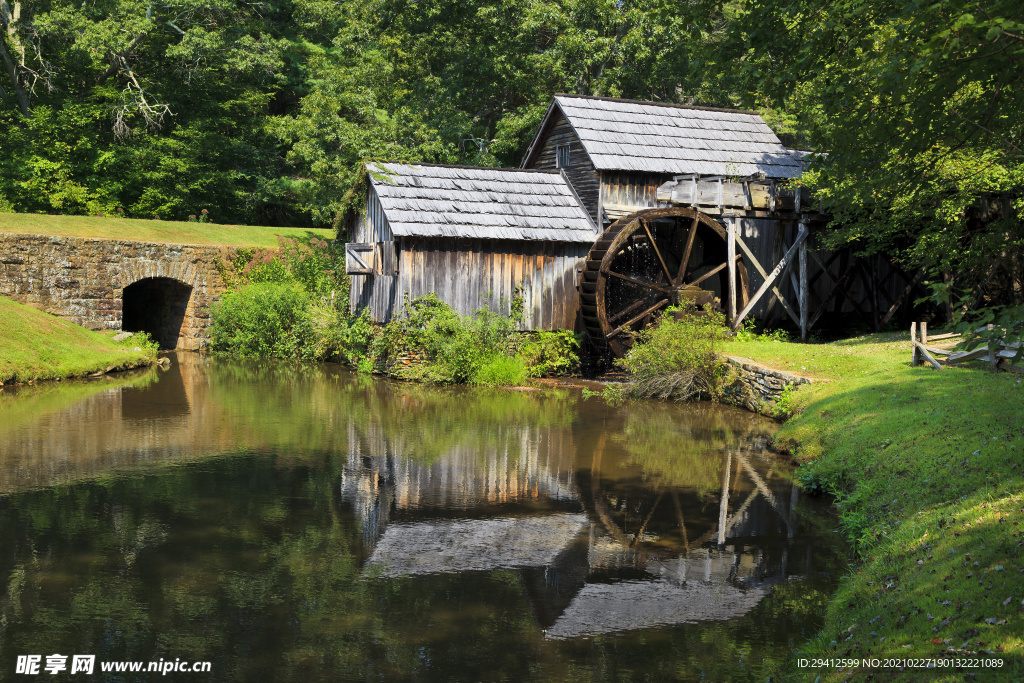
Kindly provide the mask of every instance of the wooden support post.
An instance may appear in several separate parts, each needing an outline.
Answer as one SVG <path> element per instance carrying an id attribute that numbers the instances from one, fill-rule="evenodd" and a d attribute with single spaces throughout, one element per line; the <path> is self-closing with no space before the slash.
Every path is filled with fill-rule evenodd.
<path id="1" fill-rule="evenodd" d="M 920 342 L 914 341 L 913 343 L 916 348 L 924 358 L 926 360 L 934 367 L 938 370 L 943 369 L 942 365 L 938 362 Z"/>
<path id="2" fill-rule="evenodd" d="M 737 318 L 736 304 L 737 300 L 736 293 L 736 223 L 735 218 L 728 219 L 727 234 L 727 252 L 728 274 L 729 289 L 728 310 L 728 318 L 731 325 Z"/>
<path id="3" fill-rule="evenodd" d="M 919 353 L 916 345 L 917 337 L 917 322 L 912 322 L 910 326 L 910 333 L 912 345 L 912 367 L 918 366 L 921 362 Z"/>
<path id="4" fill-rule="evenodd" d="M 801 333 L 801 340 L 806 342 L 808 333 L 808 311 L 809 301 L 807 267 L 807 240 L 805 239 L 800 243 L 799 258 L 799 309 Z M 806 231 L 805 224 L 801 221 L 801 232 Z"/>
<path id="5" fill-rule="evenodd" d="M 723 475 L 723 481 L 722 492 L 720 502 L 720 510 L 718 528 L 718 536 L 717 541 L 719 546 L 724 546 L 726 538 L 728 513 L 729 491 L 729 483 L 731 471 L 732 457 L 732 453 L 727 451 L 726 456 L 726 466 Z"/>
<path id="6" fill-rule="evenodd" d="M 920 340 L 921 344 L 926 346 L 928 343 L 927 322 L 921 322 L 920 327 Z"/>

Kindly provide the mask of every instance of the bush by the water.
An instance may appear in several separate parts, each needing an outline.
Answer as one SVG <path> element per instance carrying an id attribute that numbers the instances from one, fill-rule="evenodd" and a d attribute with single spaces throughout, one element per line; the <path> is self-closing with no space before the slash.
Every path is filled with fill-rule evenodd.
<path id="1" fill-rule="evenodd" d="M 659 322 L 637 333 L 632 347 L 625 357 L 617 361 L 618 365 L 630 373 L 630 379 L 621 390 L 626 396 L 637 398 L 657 398 L 684 401 L 702 396 L 714 399 L 719 396 L 727 373 L 726 367 L 715 347 L 728 335 L 724 315 L 708 307 L 701 311 L 691 306 L 678 309 L 668 309 Z M 677 310 L 683 313 L 677 318 L 675 314 Z"/>
<path id="2" fill-rule="evenodd" d="M 213 350 L 245 356 L 285 358 L 299 357 L 304 346 L 304 328 L 308 325 L 307 316 L 311 303 L 309 295 L 298 284 L 268 282 L 248 285 L 235 291 L 228 292 L 214 310 L 211 326 Z"/>
<path id="3" fill-rule="evenodd" d="M 294 239 L 280 239 L 278 249 L 238 249 L 231 260 L 222 263 L 222 274 L 230 289 L 223 301 L 213 308 L 211 326 L 213 350 L 245 356 L 320 360 L 338 357 L 355 362 L 358 358 L 348 358 L 348 349 L 365 347 L 368 336 L 368 321 L 348 316 L 348 280 L 345 274 L 341 254 L 328 242 L 314 237 L 305 243 Z"/>
<path id="4" fill-rule="evenodd" d="M 522 384 L 527 378 L 527 369 L 521 357 L 513 357 L 505 355 L 495 355 L 478 366 L 475 370 L 470 380 L 472 384 L 487 386 L 513 386 Z"/>
<path id="5" fill-rule="evenodd" d="M 509 316 L 493 311 L 485 305 L 471 315 L 463 317 L 432 293 L 407 302 L 401 314 L 388 323 L 373 344 L 374 356 L 385 362 L 406 354 L 415 354 L 421 357 L 422 363 L 398 370 L 399 376 L 442 384 L 466 383 L 511 384 L 522 382 L 526 376 L 524 363 L 514 358 L 524 334 L 518 330 L 521 305 L 513 302 Z"/>
<path id="6" fill-rule="evenodd" d="M 500 312 L 485 304 L 470 316 L 462 316 L 432 293 L 406 302 L 401 313 L 383 328 L 373 326 L 365 310 L 356 315 L 349 314 L 348 283 L 341 256 L 329 243 L 315 238 L 306 243 L 282 239 L 278 249 L 240 249 L 222 265 L 222 273 L 230 289 L 212 315 L 212 348 L 216 351 L 249 356 L 343 361 L 365 373 L 382 366 L 391 366 L 391 372 L 403 378 L 441 384 L 515 385 L 531 377 L 569 373 L 578 367 L 579 338 L 569 331 L 546 331 L 530 333 L 522 331 L 523 301 L 520 296 L 499 303 Z M 409 355 L 420 361 L 409 365 L 394 362 Z"/>
<path id="7" fill-rule="evenodd" d="M 531 377 L 556 376 L 567 375 L 578 371 L 580 360 L 578 356 L 582 336 L 568 330 L 537 331 L 524 341 L 519 351 L 519 355 L 525 365 L 527 374 Z"/>

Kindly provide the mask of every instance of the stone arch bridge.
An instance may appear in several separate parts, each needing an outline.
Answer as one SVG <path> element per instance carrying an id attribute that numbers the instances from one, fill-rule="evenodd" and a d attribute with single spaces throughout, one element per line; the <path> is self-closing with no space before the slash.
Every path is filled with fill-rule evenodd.
<path id="1" fill-rule="evenodd" d="M 0 295 L 31 306 L 87 328 L 149 332 L 164 349 L 200 349 L 209 342 L 209 305 L 218 300 L 225 287 L 217 266 L 221 259 L 232 255 L 233 249 L 225 247 L 21 234 L 0 234 Z"/>

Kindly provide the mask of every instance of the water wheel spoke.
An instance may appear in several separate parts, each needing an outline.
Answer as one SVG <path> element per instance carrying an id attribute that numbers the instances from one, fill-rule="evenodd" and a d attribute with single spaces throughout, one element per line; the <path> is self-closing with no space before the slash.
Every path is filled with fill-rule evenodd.
<path id="1" fill-rule="evenodd" d="M 616 336 L 631 325 L 641 320 L 665 305 L 669 303 L 669 299 L 662 299 L 640 313 L 619 326 L 606 335 L 606 339 L 610 339 Z"/>
<path id="2" fill-rule="evenodd" d="M 635 286 L 643 287 L 657 291 L 666 295 L 670 293 L 670 290 L 664 287 L 661 287 L 655 284 L 639 280 L 607 269 L 602 271 L 606 275 L 620 279 Z"/>
<path id="3" fill-rule="evenodd" d="M 631 547 L 636 548 L 641 541 L 642 537 L 660 502 L 664 494 L 663 490 L 655 500 L 647 516 L 644 520 L 640 528 L 636 533 Z"/>
<path id="4" fill-rule="evenodd" d="M 688 233 L 683 254 L 679 266 L 677 275 L 672 283 L 677 285 L 682 281 L 685 274 L 686 268 L 690 258 L 696 235 L 699 222 L 699 216 L 695 215 Z"/>
<path id="5" fill-rule="evenodd" d="M 640 224 L 647 236 L 654 251 L 663 272 L 669 284 L 673 282 L 673 278 L 649 227 L 646 221 L 640 219 Z"/>
<path id="6" fill-rule="evenodd" d="M 644 299 L 641 299 L 634 302 L 622 310 L 612 316 L 608 317 L 607 323 L 614 323 L 627 315 L 637 310 L 648 301 Z"/>
<path id="7" fill-rule="evenodd" d="M 701 275 L 691 282 L 687 283 L 688 286 L 695 286 L 718 273 L 727 267 L 728 262 L 720 264 L 711 270 Z M 741 257 L 738 254 L 735 260 L 739 261 Z"/>

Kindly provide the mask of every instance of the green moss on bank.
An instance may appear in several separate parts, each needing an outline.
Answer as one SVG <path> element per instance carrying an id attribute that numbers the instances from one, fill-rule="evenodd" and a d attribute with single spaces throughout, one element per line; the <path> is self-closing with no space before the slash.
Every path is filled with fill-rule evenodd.
<path id="1" fill-rule="evenodd" d="M 121 344 L 104 335 L 78 326 L 32 308 L 0 297 L 0 319 L 4 320 L 0 328 L 0 384 L 14 382 L 78 377 L 109 369 L 125 369 L 152 364 L 156 358 L 156 348 L 135 347 L 137 342 Z"/>
<path id="2" fill-rule="evenodd" d="M 331 230 L 300 228 L 275 228 L 252 226 L 224 225 L 209 223 L 130 219 L 111 217 L 96 217 L 6 213 L 0 213 L 0 233 L 28 234 L 182 244 L 263 247 L 276 247 L 278 236 L 293 238 L 315 237 L 330 240 L 335 236 Z"/>
<path id="3" fill-rule="evenodd" d="M 826 344 L 798 344 L 774 342 L 730 342 L 724 352 L 745 356 L 771 366 L 834 381 L 802 387 L 791 396 L 794 416 L 777 435 L 804 465 L 800 475 L 806 487 L 832 490 L 837 496 L 844 531 L 857 543 L 863 559 L 858 571 L 845 579 L 829 606 L 825 628 L 800 654 L 809 658 L 982 658 L 1003 661 L 1001 668 L 925 669 L 870 667 L 803 669 L 799 675 L 824 680 L 972 680 L 1024 680 L 1024 558 L 1020 555 L 1024 537 L 1024 377 L 973 368 L 910 367 L 909 334 L 876 335 Z"/>

